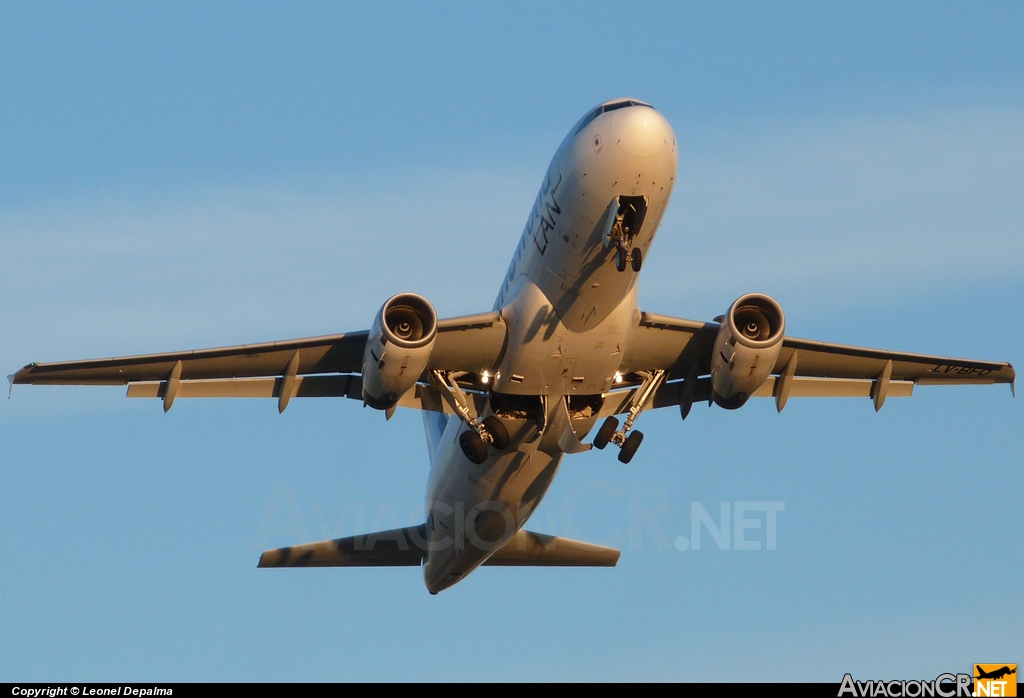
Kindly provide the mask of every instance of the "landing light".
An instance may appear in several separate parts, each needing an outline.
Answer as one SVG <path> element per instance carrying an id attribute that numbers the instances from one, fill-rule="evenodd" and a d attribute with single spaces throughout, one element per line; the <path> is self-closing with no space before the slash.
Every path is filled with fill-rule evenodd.
<path id="1" fill-rule="evenodd" d="M 614 377 L 614 382 L 618 384 L 618 383 L 622 383 L 622 376 L 620 372 L 615 372 Z"/>
<path id="2" fill-rule="evenodd" d="M 487 384 L 489 381 L 490 377 L 488 372 L 487 371 L 483 371 L 480 377 L 482 385 L 483 384 Z"/>

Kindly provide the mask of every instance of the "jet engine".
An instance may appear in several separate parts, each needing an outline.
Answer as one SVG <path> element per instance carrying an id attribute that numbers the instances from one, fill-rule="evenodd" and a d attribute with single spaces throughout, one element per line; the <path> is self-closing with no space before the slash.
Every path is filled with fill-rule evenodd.
<path id="1" fill-rule="evenodd" d="M 405 293 L 394 296 L 385 303 L 375 317 L 365 345 L 362 368 L 363 381 L 362 396 L 365 404 L 380 410 L 392 409 L 406 391 L 412 388 L 427 367 L 437 331 L 437 317 L 433 306 L 424 298 L 415 294 Z"/>
<path id="2" fill-rule="evenodd" d="M 712 397 L 716 404 L 727 409 L 735 409 L 742 406 L 750 396 L 763 384 L 774 368 L 781 350 L 785 327 L 785 321 L 782 309 L 774 299 L 762 294 L 747 294 L 736 300 L 722 319 L 722 324 L 715 341 L 711 364 Z"/>

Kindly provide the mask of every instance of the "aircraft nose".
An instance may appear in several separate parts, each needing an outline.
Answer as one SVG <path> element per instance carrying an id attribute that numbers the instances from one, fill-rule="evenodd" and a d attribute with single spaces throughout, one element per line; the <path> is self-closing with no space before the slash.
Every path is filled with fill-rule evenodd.
<path id="1" fill-rule="evenodd" d="M 631 155 L 645 157 L 674 148 L 675 140 L 674 132 L 665 118 L 653 108 L 630 108 L 620 110 L 615 130 L 617 145 Z"/>

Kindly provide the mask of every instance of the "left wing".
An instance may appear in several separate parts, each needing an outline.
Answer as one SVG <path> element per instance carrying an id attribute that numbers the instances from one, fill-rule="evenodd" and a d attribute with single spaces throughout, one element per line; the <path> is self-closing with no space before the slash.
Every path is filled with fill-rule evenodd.
<path id="1" fill-rule="evenodd" d="M 367 331 L 285 341 L 115 358 L 51 363 L 30 363 L 11 377 L 14 384 L 57 385 L 122 385 L 143 381 L 165 381 L 177 364 L 181 362 L 180 380 L 245 378 L 283 375 L 293 356 L 299 353 L 298 374 L 360 373 Z"/>
<path id="2" fill-rule="evenodd" d="M 884 381 L 889 396 L 910 396 L 915 385 L 989 384 L 1008 383 L 1013 388 L 1016 373 L 1011 364 L 915 354 L 857 347 L 786 337 L 773 373 L 752 397 L 779 397 L 780 389 L 786 384 L 786 397 L 862 396 L 875 398 L 879 393 L 877 385 Z M 623 373 L 654 370 L 667 370 L 667 382 L 661 386 L 654 398 L 652 407 L 678 405 L 682 394 L 682 379 L 695 368 L 695 375 L 706 376 L 710 371 L 710 358 L 720 325 L 712 322 L 700 322 L 643 312 L 638 323 L 631 331 Z M 692 391 L 693 400 L 707 400 L 710 395 L 710 378 L 700 378 Z M 611 400 L 601 413 L 613 414 L 619 409 L 619 400 Z M 628 391 L 623 391 L 622 405 L 628 404 Z M 794 367 L 787 377 L 783 375 L 792 361 Z"/>
<path id="3" fill-rule="evenodd" d="M 13 384 L 58 385 L 128 385 L 128 397 L 162 397 L 169 407 L 168 395 L 184 397 L 280 397 L 287 387 L 289 396 L 302 397 L 342 396 L 361 399 L 361 371 L 367 331 L 309 338 L 199 350 L 80 361 L 29 364 L 8 378 Z M 476 371 L 484 360 L 499 357 L 505 341 L 505 325 L 496 312 L 440 320 L 429 368 L 450 371 Z M 403 402 L 406 406 L 419 405 L 418 393 Z"/>

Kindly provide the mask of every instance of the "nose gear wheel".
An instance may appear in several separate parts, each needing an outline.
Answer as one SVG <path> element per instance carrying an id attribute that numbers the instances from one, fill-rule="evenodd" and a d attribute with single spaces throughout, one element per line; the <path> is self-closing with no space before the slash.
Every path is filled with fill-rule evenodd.
<path id="1" fill-rule="evenodd" d="M 639 247 L 634 247 L 630 254 L 630 259 L 631 267 L 634 272 L 638 272 L 641 270 L 642 262 L 642 253 Z"/>

